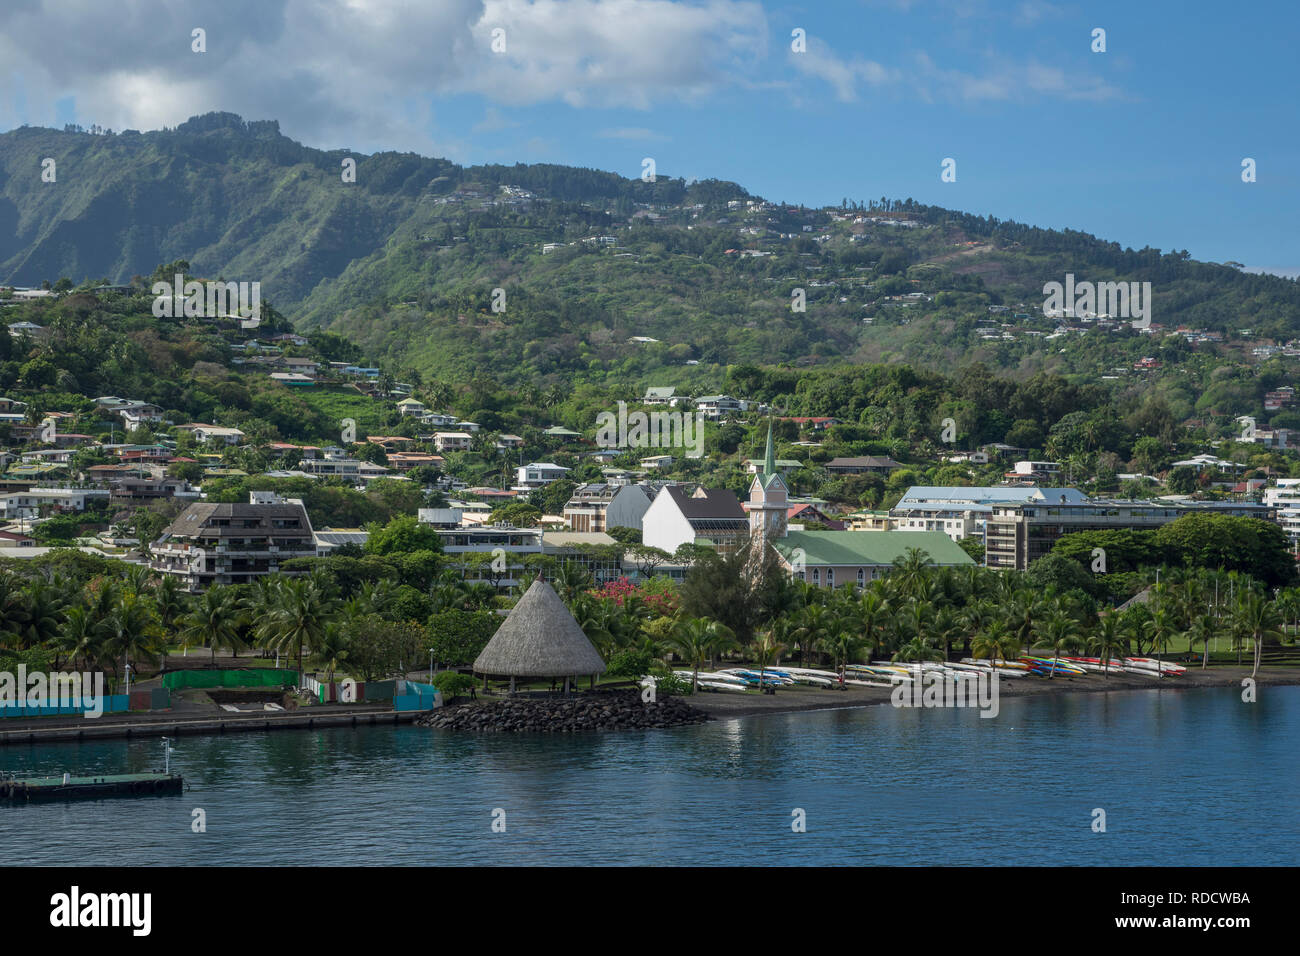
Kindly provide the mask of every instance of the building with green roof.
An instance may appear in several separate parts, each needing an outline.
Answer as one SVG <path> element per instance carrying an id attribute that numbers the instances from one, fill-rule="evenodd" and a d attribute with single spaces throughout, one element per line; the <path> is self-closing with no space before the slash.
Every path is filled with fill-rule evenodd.
<path id="1" fill-rule="evenodd" d="M 794 576 L 818 585 L 833 587 L 851 583 L 861 586 L 893 569 L 895 560 L 905 557 L 909 549 L 916 548 L 925 553 L 935 566 L 956 567 L 976 564 L 970 556 L 944 532 L 902 531 L 791 531 L 773 544 L 784 565 Z"/>

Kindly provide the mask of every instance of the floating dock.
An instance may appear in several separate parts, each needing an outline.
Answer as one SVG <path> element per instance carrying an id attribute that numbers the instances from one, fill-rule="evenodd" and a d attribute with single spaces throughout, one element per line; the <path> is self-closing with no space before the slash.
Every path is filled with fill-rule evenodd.
<path id="1" fill-rule="evenodd" d="M 166 773 L 133 774 L 80 777 L 71 776 L 32 778 L 0 778 L 0 800 L 12 802 L 34 802 L 115 797 L 141 796 L 182 793 L 183 780 L 180 774 Z"/>

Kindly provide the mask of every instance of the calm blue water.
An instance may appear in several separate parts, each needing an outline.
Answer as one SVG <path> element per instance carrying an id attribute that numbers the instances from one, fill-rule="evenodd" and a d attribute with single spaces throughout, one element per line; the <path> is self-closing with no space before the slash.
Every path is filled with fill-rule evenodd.
<path id="1" fill-rule="evenodd" d="M 194 788 L 184 796 L 0 808 L 0 837 L 6 864 L 727 864 L 932 864 L 1293 865 L 1300 861 L 1300 687 L 1261 687 L 1259 703 L 1243 704 L 1236 690 L 1144 691 L 1006 700 L 997 719 L 980 719 L 974 711 L 897 710 L 888 706 L 728 721 L 667 731 L 565 737 L 461 736 L 411 727 L 295 731 L 179 739 L 173 762 Z M 0 768 L 26 773 L 139 771 L 162 765 L 158 742 L 109 741 L 0 749 Z M 207 810 L 207 833 L 191 832 L 191 810 Z M 792 808 L 806 810 L 807 832 L 791 832 Z M 1107 833 L 1091 832 L 1092 810 L 1107 811 Z M 491 832 L 493 809 L 505 809 L 506 833 Z"/>

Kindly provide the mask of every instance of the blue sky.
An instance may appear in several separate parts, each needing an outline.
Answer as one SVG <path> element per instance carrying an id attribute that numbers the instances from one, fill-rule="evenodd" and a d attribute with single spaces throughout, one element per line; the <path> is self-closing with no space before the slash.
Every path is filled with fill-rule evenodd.
<path id="1" fill-rule="evenodd" d="M 654 157 L 660 174 L 730 179 L 765 197 L 813 205 L 889 195 L 1048 226 L 1078 228 L 1128 246 L 1188 250 L 1194 257 L 1280 270 L 1300 268 L 1295 212 L 1300 208 L 1300 136 L 1296 122 L 1298 4 L 1281 2 L 1055 2 L 1051 0 L 825 0 L 803 4 L 734 0 L 442 0 L 435 4 L 387 0 L 202 0 L 189 4 L 139 0 L 126 13 L 90 0 L 9 0 L 17 7 L 0 48 L 9 83 L 0 93 L 0 126 L 88 124 L 154 129 L 215 108 L 280 121 L 283 132 L 312 145 L 362 150 L 407 149 L 464 162 L 558 162 L 639 175 L 643 157 Z M 23 35 L 64 36 L 58 57 L 44 56 Z M 1240 163 L 1248 156 L 1257 162 L 1257 182 L 1242 183 Z M 940 182 L 941 160 L 956 159 L 956 183 Z M 193 27 L 206 29 L 206 52 L 191 51 Z M 795 28 L 806 31 L 806 52 L 790 50 Z M 1094 28 L 1105 29 L 1106 52 L 1092 52 Z M 492 51 L 493 30 L 504 30 L 505 50 Z"/>

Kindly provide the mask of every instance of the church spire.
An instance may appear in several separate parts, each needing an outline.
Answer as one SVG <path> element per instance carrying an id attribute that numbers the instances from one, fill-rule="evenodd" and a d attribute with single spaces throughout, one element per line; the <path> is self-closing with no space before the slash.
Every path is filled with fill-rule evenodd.
<path id="1" fill-rule="evenodd" d="M 777 474 L 774 454 L 773 433 L 773 426 L 771 417 L 769 415 L 769 426 L 768 430 L 764 463 L 764 484 L 771 480 L 771 476 Z"/>

